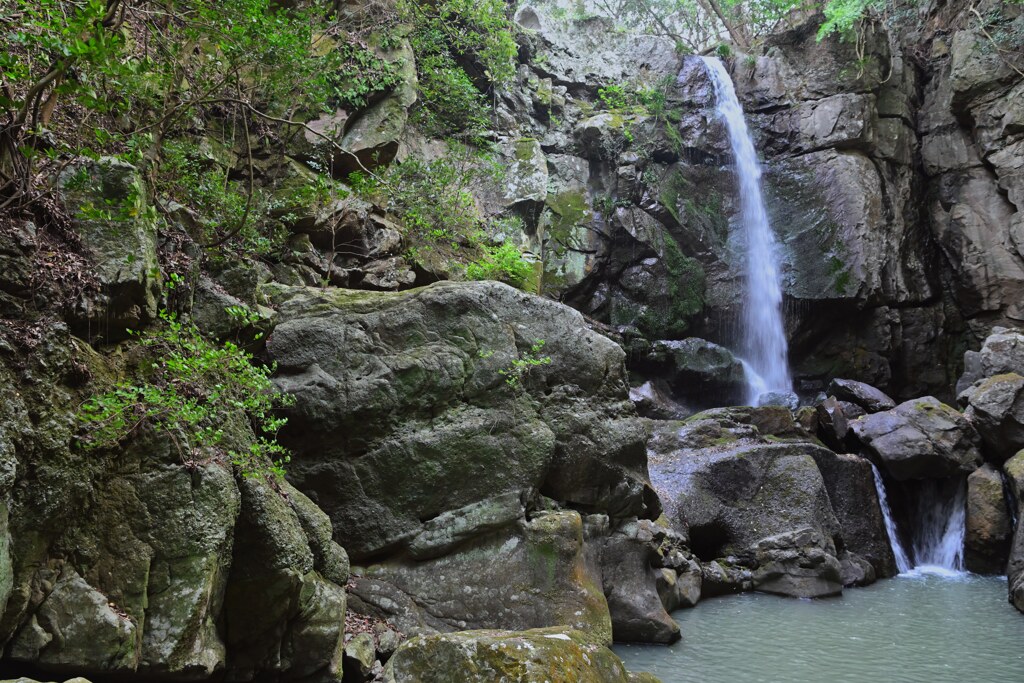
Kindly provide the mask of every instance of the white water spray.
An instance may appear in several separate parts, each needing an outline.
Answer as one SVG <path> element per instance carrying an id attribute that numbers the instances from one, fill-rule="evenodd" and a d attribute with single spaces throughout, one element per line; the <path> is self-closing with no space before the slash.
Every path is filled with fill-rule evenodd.
<path id="1" fill-rule="evenodd" d="M 748 381 L 748 399 L 751 405 L 757 405 L 762 394 L 766 392 L 792 393 L 792 383 L 787 363 L 788 352 L 781 311 L 782 293 L 775 251 L 776 245 L 765 208 L 760 182 L 761 170 L 753 143 L 732 81 L 722 61 L 706 56 L 703 61 L 713 83 L 717 102 L 717 112 L 725 122 L 735 160 L 742 213 L 742 222 L 747 244 L 746 275 L 746 294 L 744 306 L 744 352 L 748 363 L 759 381 Z"/>
<path id="2" fill-rule="evenodd" d="M 966 481 L 960 481 L 953 496 L 943 491 L 942 482 L 937 480 L 925 480 L 921 482 L 918 498 L 917 527 L 913 542 L 916 570 L 935 573 L 958 573 L 963 571 L 963 556 L 966 510 Z"/>
<path id="3" fill-rule="evenodd" d="M 885 529 L 895 558 L 898 572 L 902 574 L 912 569 L 911 563 L 899 539 L 896 527 L 888 501 L 883 479 L 878 469 L 874 464 L 870 462 L 873 474 L 875 486 L 884 522 Z"/>

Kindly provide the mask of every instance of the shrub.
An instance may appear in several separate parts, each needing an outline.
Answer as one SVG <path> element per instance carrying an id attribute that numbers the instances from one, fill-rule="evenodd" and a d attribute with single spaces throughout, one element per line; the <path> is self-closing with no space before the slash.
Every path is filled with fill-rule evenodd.
<path id="1" fill-rule="evenodd" d="M 136 379 L 122 381 L 110 390 L 83 402 L 78 418 L 86 430 L 81 442 L 86 449 L 112 448 L 147 427 L 167 435 L 185 464 L 200 462 L 202 452 L 226 455 L 244 477 L 283 476 L 288 453 L 276 440 L 276 434 L 287 420 L 272 414 L 274 406 L 289 402 L 286 396 L 277 394 L 269 378 L 275 368 L 254 364 L 251 355 L 230 341 L 218 346 L 204 338 L 194 324 L 180 321 L 175 314 L 163 310 L 160 314 L 162 324 L 157 330 L 135 333 L 141 343 L 153 353 L 155 360 Z M 256 439 L 230 434 L 228 426 L 242 414 L 248 417 Z"/>

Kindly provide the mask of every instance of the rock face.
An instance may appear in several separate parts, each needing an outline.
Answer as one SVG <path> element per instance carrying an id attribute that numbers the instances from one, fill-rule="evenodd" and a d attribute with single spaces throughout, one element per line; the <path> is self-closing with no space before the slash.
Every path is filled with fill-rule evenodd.
<path id="1" fill-rule="evenodd" d="M 400 647 L 384 669 L 383 680 L 387 683 L 487 683 L 494 681 L 514 680 L 526 683 L 625 683 L 657 680 L 652 677 L 629 675 L 619 659 L 607 648 L 592 644 L 579 632 L 557 628 L 547 628 L 515 633 L 483 630 L 415 637 Z"/>
<path id="2" fill-rule="evenodd" d="M 1007 481 L 1017 507 L 1016 516 L 1018 523 L 1013 535 L 1007 568 L 1009 600 L 1019 611 L 1024 612 L 1024 525 L 1019 523 L 1024 509 L 1024 451 L 1016 455 L 1005 463 L 1004 470 L 1007 476 Z"/>
<path id="3" fill-rule="evenodd" d="M 580 515 L 568 509 L 541 515 L 541 494 L 564 506 L 607 515 L 615 524 L 658 516 L 660 509 L 646 472 L 645 430 L 628 400 L 622 348 L 586 327 L 581 316 L 567 307 L 494 283 L 442 283 L 400 294 L 277 288 L 273 296 L 280 309 L 278 325 L 267 343 L 267 353 L 278 365 L 277 385 L 297 398 L 283 439 L 294 451 L 289 478 L 331 516 L 336 537 L 365 568 L 355 590 L 366 608 L 400 621 L 409 632 L 474 628 L 527 628 L 568 623 L 604 643 L 614 632 L 614 637 L 672 639 L 677 630 L 662 608 L 645 614 L 658 622 L 645 632 L 631 603 L 608 602 L 614 587 L 586 568 Z M 630 553 L 615 566 L 621 581 L 635 571 L 635 586 L 647 584 L 656 604 L 656 576 L 644 552 Z M 506 573 L 502 582 L 492 580 L 495 565 Z M 466 590 L 450 591 L 453 582 Z M 437 583 L 439 572 L 450 581 Z"/>
<path id="4" fill-rule="evenodd" d="M 852 430 L 869 454 L 883 466 L 894 479 L 900 480 L 943 477 L 973 472 L 981 463 L 980 438 L 972 425 L 963 415 L 931 396 L 903 403 L 891 410 L 861 417 L 852 422 Z"/>
<path id="5" fill-rule="evenodd" d="M 823 448 L 801 439 L 789 443 L 765 440 L 763 434 L 771 434 L 769 423 L 762 423 L 761 429 L 751 423 L 749 414 L 720 410 L 698 414 L 684 423 L 663 423 L 652 441 L 650 460 L 652 481 L 662 498 L 670 523 L 689 538 L 689 546 L 701 561 L 745 569 L 750 586 L 756 590 L 800 597 L 818 597 L 840 593 L 842 586 L 836 538 L 841 536 L 840 524 L 832 510 L 826 486 L 812 454 Z M 716 583 L 705 573 L 704 586 Z"/>
<path id="6" fill-rule="evenodd" d="M 0 626 L 5 662 L 47 670 L 77 671 L 103 678 L 112 676 L 190 680 L 222 675 L 299 677 L 320 681 L 338 681 L 348 573 L 346 553 L 332 541 L 327 517 L 291 486 L 235 477 L 229 465 L 212 453 L 186 465 L 166 434 L 143 434 L 114 451 L 83 453 L 71 444 L 76 431 L 75 412 L 85 393 L 105 390 L 118 368 L 58 325 L 47 328 L 45 337 L 29 356 L 5 335 L 0 352 L 0 381 L 13 391 L 0 410 L 0 539 L 0 599 L 5 606 Z M 232 442 L 243 446 L 252 437 L 245 422 L 224 425 Z"/>

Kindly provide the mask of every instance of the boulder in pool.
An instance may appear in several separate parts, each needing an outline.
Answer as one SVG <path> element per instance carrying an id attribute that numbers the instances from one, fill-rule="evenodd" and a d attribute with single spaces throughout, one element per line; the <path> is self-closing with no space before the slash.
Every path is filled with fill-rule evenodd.
<path id="1" fill-rule="evenodd" d="M 1002 574 L 1006 567 L 1012 534 L 1012 522 L 1006 503 L 1001 474 L 992 464 L 986 464 L 971 474 L 967 480 L 967 503 L 964 548 L 965 567 L 970 571 L 982 574 Z"/>

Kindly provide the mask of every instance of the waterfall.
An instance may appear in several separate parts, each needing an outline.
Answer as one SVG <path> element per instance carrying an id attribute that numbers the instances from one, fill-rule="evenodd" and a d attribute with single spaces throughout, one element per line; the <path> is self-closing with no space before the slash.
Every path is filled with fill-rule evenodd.
<path id="1" fill-rule="evenodd" d="M 880 472 L 874 463 L 870 463 L 872 469 L 876 491 L 884 522 L 885 528 L 898 570 L 901 574 L 910 571 L 912 567 L 909 559 L 899 539 L 887 496 L 883 480 Z"/>
<path id="2" fill-rule="evenodd" d="M 966 480 L 960 480 L 952 497 L 944 489 L 942 480 L 923 480 L 920 485 L 917 503 L 917 520 L 913 543 L 916 568 L 941 573 L 963 571 L 963 552 L 966 511 Z"/>
<path id="3" fill-rule="evenodd" d="M 703 60 L 714 87 L 718 114 L 725 122 L 734 156 L 747 249 L 746 268 L 746 293 L 744 305 L 744 355 L 759 382 L 748 380 L 748 400 L 751 405 L 758 405 L 763 394 L 767 392 L 792 393 L 792 385 L 787 362 L 788 352 L 781 311 L 782 293 L 775 251 L 775 240 L 771 230 L 761 190 L 761 171 L 753 143 L 732 81 L 722 61 L 706 56 Z"/>

